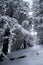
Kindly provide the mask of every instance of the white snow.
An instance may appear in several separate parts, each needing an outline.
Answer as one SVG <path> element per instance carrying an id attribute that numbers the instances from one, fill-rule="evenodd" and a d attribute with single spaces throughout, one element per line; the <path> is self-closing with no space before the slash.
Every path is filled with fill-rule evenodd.
<path id="1" fill-rule="evenodd" d="M 13 52 L 7 55 L 9 56 L 7 56 L 8 58 L 12 57 L 12 58 L 16 57 L 17 58 L 17 57 L 25 55 L 26 57 L 25 58 L 16 59 L 12 61 L 8 59 L 6 59 L 2 62 L 0 62 L 0 65 L 43 65 L 43 53 L 40 52 L 40 49 L 43 50 L 43 48 L 39 47 L 38 49 L 36 48 L 35 50 L 31 48 L 18 51 L 14 52 Z"/>

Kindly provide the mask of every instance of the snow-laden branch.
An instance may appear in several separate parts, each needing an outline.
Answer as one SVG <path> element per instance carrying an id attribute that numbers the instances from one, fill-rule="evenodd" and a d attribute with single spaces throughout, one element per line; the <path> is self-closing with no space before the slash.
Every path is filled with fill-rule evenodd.
<path id="1" fill-rule="evenodd" d="M 14 32 L 18 30 L 22 33 L 23 36 L 31 34 L 28 32 L 30 31 L 25 30 L 21 25 L 17 24 L 16 24 L 10 32 L 12 33 L 16 33 Z"/>

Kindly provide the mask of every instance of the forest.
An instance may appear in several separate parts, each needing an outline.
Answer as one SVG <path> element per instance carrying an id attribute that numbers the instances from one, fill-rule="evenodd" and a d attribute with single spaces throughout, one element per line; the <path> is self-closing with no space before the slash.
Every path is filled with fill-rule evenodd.
<path id="1" fill-rule="evenodd" d="M 34 55 L 35 52 L 41 50 L 39 53 L 38 52 L 36 54 L 39 55 L 40 52 L 43 52 L 42 50 L 43 50 L 43 0 L 0 0 L 0 62 L 2 61 L 4 61 L 5 58 L 8 61 L 10 59 L 10 60 L 14 60 L 15 58 L 14 57 L 16 56 L 16 59 L 18 59 L 18 58 L 23 58 L 20 55 L 22 55 L 23 52 L 24 54 L 27 53 L 27 56 L 30 56 L 30 55 L 28 55 L 28 54 L 32 53 Z M 24 65 L 39 65 L 40 64 L 40 65 L 43 65 L 43 63 L 39 63 L 39 64 L 33 64 L 31 63 L 31 64 L 28 64 L 28 62 L 26 62 L 27 64 L 24 63 Z M 9 58 L 9 55 L 10 57 L 14 56 L 13 58 Z M 4 63 L 2 62 L 2 64 L 0 63 L 0 65 L 3 65 Z M 15 62 L 15 65 L 17 65 L 16 63 L 17 63 L 17 61 Z M 43 55 L 41 55 L 41 58 L 42 58 Z M 23 62 L 20 61 L 21 63 L 23 63 Z M 35 49 L 34 51 L 32 49 Z M 25 55 L 22 56 L 25 57 Z M 20 56 L 20 57 L 17 57 L 17 56 Z M 41 59 L 40 59 L 40 62 L 41 62 Z M 20 63 L 17 64 L 20 65 Z M 27 59 L 25 61 L 28 60 Z M 8 63 L 7 65 L 9 65 Z M 11 63 L 10 65 L 12 65 Z M 23 64 L 21 64 L 21 65 L 23 65 Z M 28 51 L 28 52 L 25 51 Z M 39 57 L 38 60 L 39 60 Z M 14 65 L 14 62 L 13 65 Z M 19 55 L 19 54 L 21 54 Z M 32 50 L 32 51 L 31 51 Z M 41 53 L 42 54 L 42 53 Z M 10 54 L 11 54 L 11 55 Z M 8 57 L 7 57 L 8 56 Z M 35 56 L 34 56 L 35 57 Z M 30 57 L 29 57 L 30 58 Z M 42 59 L 43 60 L 43 59 Z M 31 61 L 31 60 L 30 61 Z M 34 61 L 33 61 L 34 62 Z M 37 61 L 38 62 L 38 61 Z M 5 64 L 6 65 L 6 64 Z"/>

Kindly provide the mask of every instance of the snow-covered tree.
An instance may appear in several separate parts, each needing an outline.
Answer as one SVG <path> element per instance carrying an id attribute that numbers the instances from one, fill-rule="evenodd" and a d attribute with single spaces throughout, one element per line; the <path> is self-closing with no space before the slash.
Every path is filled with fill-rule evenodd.
<path id="1" fill-rule="evenodd" d="M 2 28 L 1 26 L 0 30 L 1 28 L 2 30 L 6 31 L 4 30 L 9 26 L 11 35 L 10 34 L 9 41 L 9 47 L 11 44 L 11 48 L 13 48 L 15 50 L 20 48 L 23 42 L 23 40 L 24 38 L 26 42 L 28 42 L 30 35 L 29 31 L 28 31 L 24 28 L 23 27 L 23 26 L 18 23 L 16 19 L 8 17 L 9 16 L 1 16 L 0 18 L 0 22 L 2 19 L 3 23 L 6 23 L 4 24 L 3 25 L 3 29 Z M 11 41 L 12 39 L 12 43 Z M 2 25 L 2 22 L 1 23 Z M 3 33 L 4 33 L 4 32 L 3 32 Z"/>
<path id="2" fill-rule="evenodd" d="M 43 16 L 43 0 L 33 0 L 33 8 L 34 14 L 33 12 L 34 16 Z"/>
<path id="3" fill-rule="evenodd" d="M 22 0 L 12 0 L 8 1 L 10 0 L 4 0 L 6 1 L 1 1 L 0 4 L 1 9 L 0 14 L 4 15 L 8 15 L 8 16 L 16 18 L 21 25 L 22 21 L 26 19 L 27 17 L 27 15 L 29 11 L 29 3 Z"/>
<path id="4" fill-rule="evenodd" d="M 42 31 L 43 27 L 43 0 L 33 0 L 33 17 L 35 28 L 36 29 L 38 34 L 38 38 L 39 38 L 41 42 L 38 43 L 42 44 L 41 43 L 43 44 L 42 39 L 43 41 L 43 34 L 42 36 L 43 32 L 43 29 Z"/>

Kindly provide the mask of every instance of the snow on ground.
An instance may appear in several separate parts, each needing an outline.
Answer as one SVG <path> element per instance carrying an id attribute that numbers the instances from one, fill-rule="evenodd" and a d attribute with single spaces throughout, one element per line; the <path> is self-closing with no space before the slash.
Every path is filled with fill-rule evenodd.
<path id="1" fill-rule="evenodd" d="M 26 49 L 14 52 L 13 52 L 9 54 L 8 55 L 9 59 L 11 57 L 15 58 L 14 57 L 18 58 L 17 57 L 25 55 L 27 57 L 23 58 L 16 59 L 12 61 L 8 59 L 6 59 L 2 62 L 0 62 L 0 65 L 43 65 L 43 51 L 42 53 L 43 49 L 43 46 L 39 46 L 38 48 L 38 45 L 36 49 L 33 49 L 33 47 L 28 49 L 29 48 Z"/>

